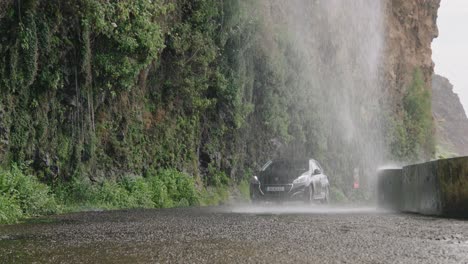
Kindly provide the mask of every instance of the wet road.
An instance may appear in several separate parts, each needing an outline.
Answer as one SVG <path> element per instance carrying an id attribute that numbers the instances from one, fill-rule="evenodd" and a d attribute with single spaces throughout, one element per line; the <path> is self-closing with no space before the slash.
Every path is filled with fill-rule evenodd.
<path id="1" fill-rule="evenodd" d="M 285 205 L 281 207 L 259 207 L 239 206 L 216 208 L 198 208 L 151 210 L 138 210 L 80 213 L 44 218 L 20 225 L 0 226 L 0 260 L 4 263 L 212 263 L 417 263 L 468 263 L 468 221 L 379 212 L 371 208 L 304 207 L 297 205 Z"/>

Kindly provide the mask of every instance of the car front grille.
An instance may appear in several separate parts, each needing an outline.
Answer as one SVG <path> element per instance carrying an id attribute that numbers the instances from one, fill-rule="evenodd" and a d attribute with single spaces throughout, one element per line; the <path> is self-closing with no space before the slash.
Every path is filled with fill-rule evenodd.
<path id="1" fill-rule="evenodd" d="M 288 185 L 292 183 L 293 179 L 291 179 L 287 177 L 282 176 L 270 175 L 272 176 L 264 177 L 262 184 L 267 185 Z"/>

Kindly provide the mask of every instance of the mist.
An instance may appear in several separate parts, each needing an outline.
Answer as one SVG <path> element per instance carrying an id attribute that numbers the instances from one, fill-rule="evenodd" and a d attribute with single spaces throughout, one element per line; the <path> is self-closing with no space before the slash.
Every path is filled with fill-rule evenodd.
<path id="1" fill-rule="evenodd" d="M 305 0 L 282 1 L 278 0 L 264 0 L 261 6 L 265 26 L 262 38 L 266 39 L 269 52 L 273 53 L 277 49 L 289 50 L 288 52 L 296 55 L 296 60 L 288 62 L 296 70 L 293 75 L 297 80 L 293 83 L 298 94 L 297 102 L 303 109 L 296 106 L 296 111 L 302 111 L 311 124 L 305 139 L 313 144 L 292 144 L 282 152 L 289 156 L 311 154 L 324 165 L 333 181 L 345 188 L 351 185 L 353 171 L 357 170 L 364 185 L 372 185 L 378 167 L 385 162 L 387 154 L 386 144 L 383 139 L 383 133 L 385 121 L 381 114 L 385 111 L 385 92 L 382 84 L 382 61 L 384 49 L 384 7 L 381 1 L 367 0 L 348 1 L 344 0 L 311 1 Z"/>

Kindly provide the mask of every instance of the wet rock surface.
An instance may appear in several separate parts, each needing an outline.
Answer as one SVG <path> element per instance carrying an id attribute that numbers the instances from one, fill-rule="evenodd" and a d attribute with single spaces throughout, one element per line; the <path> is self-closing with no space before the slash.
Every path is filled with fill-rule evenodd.
<path id="1" fill-rule="evenodd" d="M 447 156 L 455 156 L 459 155 L 466 156 L 468 155 L 468 120 L 458 95 L 453 90 L 453 86 L 447 78 L 438 75 L 434 75 L 432 81 L 432 106 L 436 127 L 437 142 L 443 149 L 441 154 Z"/>
<path id="2" fill-rule="evenodd" d="M 38 219 L 21 225 L 0 226 L 0 263 L 13 263 L 161 263 L 302 263 L 468 263 L 468 221 L 379 212 L 371 208 L 332 208 L 316 206 L 306 208 L 294 205 L 286 205 L 282 207 L 238 207 L 115 211 L 78 213 Z"/>

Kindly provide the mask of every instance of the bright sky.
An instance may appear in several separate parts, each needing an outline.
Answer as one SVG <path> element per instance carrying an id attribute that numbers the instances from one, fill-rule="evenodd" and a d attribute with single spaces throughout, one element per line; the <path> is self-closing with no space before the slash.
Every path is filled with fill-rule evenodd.
<path id="1" fill-rule="evenodd" d="M 468 0 L 442 0 L 438 15 L 439 37 L 433 41 L 432 47 L 433 49 L 433 59 L 435 63 L 435 72 L 440 75 L 447 77 L 454 86 L 454 91 L 458 94 L 466 112 L 468 112 Z"/>

